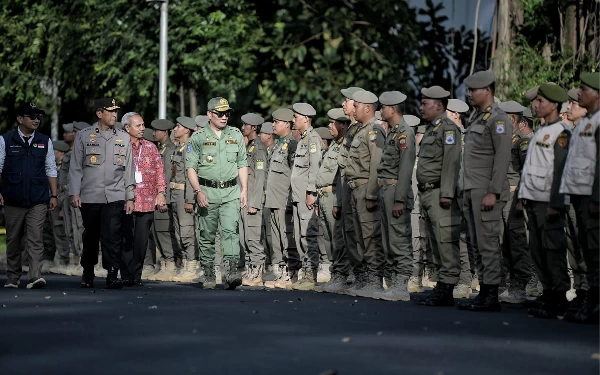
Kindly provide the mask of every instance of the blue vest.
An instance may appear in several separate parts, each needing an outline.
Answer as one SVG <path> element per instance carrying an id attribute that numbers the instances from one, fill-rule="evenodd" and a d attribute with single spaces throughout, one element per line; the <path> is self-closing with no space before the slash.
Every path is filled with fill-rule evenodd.
<path id="1" fill-rule="evenodd" d="M 45 161 L 49 145 L 50 138 L 36 131 L 30 145 L 25 144 L 21 138 L 17 129 L 2 135 L 5 142 L 5 161 L 1 176 L 2 180 L 1 192 L 6 206 L 13 206 L 24 207 L 28 208 L 38 204 L 48 203 L 50 199 L 50 189 L 48 179 L 45 168 Z"/>

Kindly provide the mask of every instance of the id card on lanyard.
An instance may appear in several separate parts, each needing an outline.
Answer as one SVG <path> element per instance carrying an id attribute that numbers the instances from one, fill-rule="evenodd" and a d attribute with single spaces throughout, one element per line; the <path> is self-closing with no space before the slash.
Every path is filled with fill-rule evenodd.
<path id="1" fill-rule="evenodd" d="M 139 184 L 143 182 L 143 179 L 142 174 L 139 170 L 138 165 L 141 159 L 141 154 L 143 146 L 140 142 L 140 149 L 139 147 L 138 157 L 136 158 L 135 169 L 135 180 L 136 184 Z"/>

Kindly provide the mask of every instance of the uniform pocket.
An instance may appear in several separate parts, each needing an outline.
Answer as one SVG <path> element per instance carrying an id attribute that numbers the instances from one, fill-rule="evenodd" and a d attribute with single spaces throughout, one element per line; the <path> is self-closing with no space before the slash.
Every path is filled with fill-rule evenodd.
<path id="1" fill-rule="evenodd" d="M 43 202 L 49 200 L 50 195 L 49 192 L 49 183 L 47 177 L 31 177 L 30 198 L 30 202 Z"/>
<path id="2" fill-rule="evenodd" d="M 561 218 L 556 218 L 551 221 L 546 221 L 543 228 L 542 243 L 542 248 L 550 250 L 558 250 L 567 249 L 567 239 L 564 227 L 564 222 Z"/>
<path id="3" fill-rule="evenodd" d="M 549 180 L 548 175 L 548 170 L 544 168 L 533 166 L 527 169 L 527 173 L 525 177 L 525 182 L 527 187 L 533 190 L 540 191 L 547 191 L 549 188 L 548 184 Z"/>
<path id="4" fill-rule="evenodd" d="M 91 166 L 99 165 L 102 164 L 103 160 L 103 156 L 101 153 L 99 148 L 95 146 L 86 146 L 85 151 L 85 161 L 86 165 Z M 118 153 L 118 150 L 115 150 L 115 153 Z M 123 158 L 124 160 L 124 155 Z"/>
<path id="5" fill-rule="evenodd" d="M 456 216 L 454 217 L 445 217 L 439 218 L 439 222 L 440 240 L 441 243 L 447 243 L 457 241 L 460 239 L 460 231 L 461 217 Z"/>
<path id="6" fill-rule="evenodd" d="M 120 152 L 116 151 L 115 150 L 115 154 L 113 158 L 113 163 L 118 166 L 125 167 L 125 156 L 121 155 Z"/>

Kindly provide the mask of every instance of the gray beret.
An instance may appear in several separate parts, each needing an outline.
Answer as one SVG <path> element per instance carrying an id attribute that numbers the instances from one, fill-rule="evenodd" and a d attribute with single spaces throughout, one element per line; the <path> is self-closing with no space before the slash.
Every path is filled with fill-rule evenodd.
<path id="1" fill-rule="evenodd" d="M 355 92 L 352 98 L 354 101 L 365 104 L 373 104 L 378 102 L 378 97 L 373 93 L 372 92 L 363 90 L 364 91 L 359 91 Z"/>
<path id="2" fill-rule="evenodd" d="M 74 131 L 73 123 L 66 123 L 68 124 L 63 124 L 62 126 L 65 133 L 69 133 Z"/>
<path id="3" fill-rule="evenodd" d="M 579 100 L 578 96 L 579 90 L 579 89 L 574 88 L 569 90 L 568 91 L 569 100 L 578 102 Z"/>
<path id="4" fill-rule="evenodd" d="M 525 107 L 523 106 L 519 103 L 515 101 L 507 101 L 505 102 L 501 102 L 498 106 L 500 109 L 509 114 L 520 114 L 524 112 Z"/>
<path id="5" fill-rule="evenodd" d="M 458 99 L 449 99 L 447 107 L 447 109 L 453 112 L 461 113 L 465 113 L 469 110 L 469 106 L 463 101 Z"/>
<path id="6" fill-rule="evenodd" d="M 464 79 L 464 84 L 469 88 L 474 89 L 478 89 L 487 87 L 494 83 L 496 79 L 495 75 L 492 71 L 486 70 L 488 71 L 480 71 L 473 74 Z"/>
<path id="7" fill-rule="evenodd" d="M 170 121 L 166 119 L 156 119 L 158 120 L 153 120 L 151 123 L 150 128 L 157 130 L 161 130 L 165 131 L 170 130 L 174 128 L 174 124 Z"/>
<path id="8" fill-rule="evenodd" d="M 81 130 L 91 126 L 91 125 L 85 122 L 73 122 L 73 128 L 77 130 Z"/>
<path id="9" fill-rule="evenodd" d="M 410 115 L 404 115 L 403 118 L 406 123 L 411 127 L 418 126 L 420 123 L 420 118 L 416 117 L 418 116 Z"/>
<path id="10" fill-rule="evenodd" d="M 398 91 L 391 91 L 389 92 L 383 92 L 379 97 L 379 102 L 383 105 L 394 105 L 399 104 L 403 102 L 407 99 L 406 95 Z"/>
<path id="11" fill-rule="evenodd" d="M 273 120 L 277 120 L 290 122 L 293 121 L 293 111 L 287 108 L 281 108 L 272 113 Z"/>
<path id="12" fill-rule="evenodd" d="M 264 122 L 264 118 L 254 113 L 247 113 L 241 117 L 242 122 L 249 125 L 254 126 L 259 126 Z"/>
<path id="13" fill-rule="evenodd" d="M 196 125 L 195 121 L 191 118 L 186 116 L 181 116 L 176 119 L 177 123 L 181 124 L 184 127 L 191 130 L 195 130 L 196 126 Z"/>
<path id="14" fill-rule="evenodd" d="M 55 141 L 53 141 L 53 148 L 56 150 L 63 152 L 68 152 L 70 149 L 70 147 L 65 141 L 59 140 Z"/>
<path id="15" fill-rule="evenodd" d="M 350 88 L 342 89 L 340 90 L 342 94 L 343 95 L 347 98 L 349 99 L 353 99 L 354 92 L 355 93 L 359 91 L 361 91 L 365 90 L 359 87 L 348 87 Z"/>
<path id="16" fill-rule="evenodd" d="M 316 133 L 323 139 L 329 139 L 327 140 L 333 139 L 333 138 L 327 127 L 318 127 L 320 128 L 315 128 Z"/>
<path id="17" fill-rule="evenodd" d="M 199 115 L 195 117 L 195 122 L 197 126 L 202 127 L 206 126 L 208 124 L 209 120 L 208 116 L 204 115 Z"/>
<path id="18" fill-rule="evenodd" d="M 304 116 L 314 116 L 316 115 L 316 111 L 313 106 L 307 103 L 295 103 L 292 107 L 294 112 Z"/>
<path id="19" fill-rule="evenodd" d="M 116 122 L 114 127 L 117 129 L 119 129 L 123 130 L 124 128 L 123 124 L 120 122 Z"/>
<path id="20" fill-rule="evenodd" d="M 154 130 L 150 128 L 145 128 L 144 131 L 143 135 L 144 139 L 145 139 L 151 142 L 154 142 Z M 159 130 L 161 130 L 160 128 Z"/>
<path id="21" fill-rule="evenodd" d="M 450 96 L 450 92 L 446 91 L 446 90 L 439 86 L 433 86 L 429 88 L 422 88 L 421 90 L 421 94 L 422 94 L 424 98 L 437 99 L 444 99 L 449 97 Z"/>
<path id="22" fill-rule="evenodd" d="M 523 110 L 523 117 L 534 120 L 533 119 L 533 117 L 532 112 L 530 108 L 525 107 Z"/>
<path id="23" fill-rule="evenodd" d="M 273 134 L 273 123 L 271 122 L 267 122 L 263 123 L 260 129 L 260 133 L 265 134 Z"/>
<path id="24" fill-rule="evenodd" d="M 327 113 L 328 117 L 331 119 L 342 122 L 349 122 L 350 118 L 345 114 L 342 108 L 333 108 L 335 109 L 330 109 Z"/>

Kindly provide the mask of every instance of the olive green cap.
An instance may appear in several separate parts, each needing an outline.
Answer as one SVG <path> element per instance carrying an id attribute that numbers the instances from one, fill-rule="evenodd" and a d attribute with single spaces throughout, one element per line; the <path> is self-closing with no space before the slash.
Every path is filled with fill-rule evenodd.
<path id="1" fill-rule="evenodd" d="M 254 113 L 247 113 L 241 117 L 242 122 L 249 125 L 254 126 L 259 126 L 264 122 L 264 118 Z"/>
<path id="2" fill-rule="evenodd" d="M 220 97 L 216 97 L 209 100 L 207 107 L 209 111 L 226 111 L 231 109 L 231 108 L 227 99 Z"/>
<path id="3" fill-rule="evenodd" d="M 70 147 L 65 141 L 61 140 L 56 140 L 58 141 L 53 141 L 53 148 L 56 150 L 63 152 L 68 152 L 70 149 Z"/>
<path id="4" fill-rule="evenodd" d="M 585 72 L 587 73 L 582 73 L 580 76 L 581 83 L 582 83 L 591 88 L 596 90 L 600 90 L 600 72 Z"/>
<path id="5" fill-rule="evenodd" d="M 151 122 L 150 128 L 157 130 L 161 130 L 166 131 L 170 130 L 174 128 L 174 124 L 170 121 L 166 119 L 156 119 Z"/>
<path id="6" fill-rule="evenodd" d="M 85 122 L 79 122 L 75 121 L 77 122 L 73 122 L 73 128 L 79 131 L 86 128 L 91 126 L 91 125 Z"/>
<path id="7" fill-rule="evenodd" d="M 506 102 L 501 102 L 498 106 L 499 108 L 508 114 L 520 114 L 524 112 L 525 107 L 523 106 L 519 103 L 515 101 L 508 101 Z"/>
<path id="8" fill-rule="evenodd" d="M 145 128 L 144 131 L 143 135 L 144 139 L 145 139 L 151 142 L 154 142 L 154 130 L 150 128 Z M 160 128 L 159 130 L 161 130 Z"/>
<path id="9" fill-rule="evenodd" d="M 329 139 L 327 140 L 333 139 L 333 137 L 329 131 L 330 130 L 326 127 L 320 127 L 315 129 L 316 133 L 323 139 Z"/>
<path id="10" fill-rule="evenodd" d="M 453 112 L 461 113 L 465 113 L 469 110 L 469 106 L 463 101 L 458 99 L 449 99 L 448 102 L 447 109 Z"/>
<path id="11" fill-rule="evenodd" d="M 568 90 L 568 93 L 567 91 L 570 100 L 573 101 L 577 102 L 579 101 L 578 97 L 579 89 L 575 88 L 571 88 L 573 89 Z"/>
<path id="12" fill-rule="evenodd" d="M 195 117 L 195 121 L 196 125 L 202 128 L 208 124 L 209 120 L 208 116 L 204 115 L 199 115 Z"/>
<path id="13" fill-rule="evenodd" d="M 282 108 L 278 109 L 274 112 L 272 114 L 273 119 L 277 120 L 290 122 L 293 121 L 293 116 L 294 112 L 291 110 L 287 108 Z"/>
<path id="14" fill-rule="evenodd" d="M 182 125 L 184 127 L 191 130 L 195 130 L 196 129 L 196 125 L 195 121 L 191 118 L 186 116 L 181 116 L 176 119 L 177 123 Z"/>
<path id="15" fill-rule="evenodd" d="M 260 132 L 262 134 L 273 134 L 273 123 L 271 122 L 266 122 L 261 125 Z"/>
<path id="16" fill-rule="evenodd" d="M 337 121 L 344 122 L 349 122 L 350 118 L 345 114 L 342 108 L 333 108 L 328 111 L 327 114 L 329 118 Z"/>
<path id="17" fill-rule="evenodd" d="M 530 108 L 525 107 L 523 110 L 523 117 L 525 117 L 529 119 L 533 120 L 534 118 L 532 114 L 532 112 Z"/>
<path id="18" fill-rule="evenodd" d="M 295 103 L 292 107 L 294 112 L 304 116 L 309 116 L 311 117 L 316 115 L 316 111 L 313 106 L 307 103 Z"/>
<path id="19" fill-rule="evenodd" d="M 420 118 L 416 116 L 412 115 L 404 115 L 403 118 L 404 120 L 410 127 L 414 127 L 419 125 L 420 123 Z"/>
<path id="20" fill-rule="evenodd" d="M 450 96 L 450 92 L 446 91 L 446 90 L 439 86 L 433 86 L 429 88 L 422 88 L 421 91 L 423 98 L 438 99 L 444 99 L 449 97 Z"/>
<path id="21" fill-rule="evenodd" d="M 358 91 L 353 94 L 352 99 L 356 102 L 362 103 L 365 104 L 373 104 L 378 102 L 378 97 L 373 93 L 369 91 L 361 90 L 363 91 Z"/>
<path id="22" fill-rule="evenodd" d="M 541 95 L 547 99 L 554 102 L 559 103 L 567 102 L 569 98 L 567 92 L 563 88 L 555 84 L 545 83 L 540 85 L 538 91 L 538 95 Z"/>
<path id="23" fill-rule="evenodd" d="M 63 124 L 62 127 L 65 133 L 69 133 L 74 131 L 73 123 L 66 123 L 68 124 Z"/>
<path id="24" fill-rule="evenodd" d="M 538 94 L 539 86 L 536 86 L 536 87 L 528 89 L 525 94 L 526 98 L 530 101 L 532 101 L 536 98 Z M 556 85 L 556 83 L 552 82 L 548 82 L 549 84 Z"/>
<path id="25" fill-rule="evenodd" d="M 359 91 L 361 91 L 365 90 L 359 87 L 348 87 L 350 88 L 342 89 L 340 90 L 342 94 L 343 95 L 347 98 L 349 99 L 353 99 L 354 92 L 355 93 Z"/>
<path id="26" fill-rule="evenodd" d="M 383 105 L 394 105 L 402 103 L 407 99 L 406 95 L 398 91 L 391 91 L 387 92 L 383 92 L 379 97 L 379 102 Z"/>
<path id="27" fill-rule="evenodd" d="M 479 89 L 484 88 L 489 86 L 496 81 L 496 77 L 492 71 L 487 70 L 485 71 L 480 71 L 473 74 L 465 78 L 464 83 L 468 88 L 475 89 Z"/>

